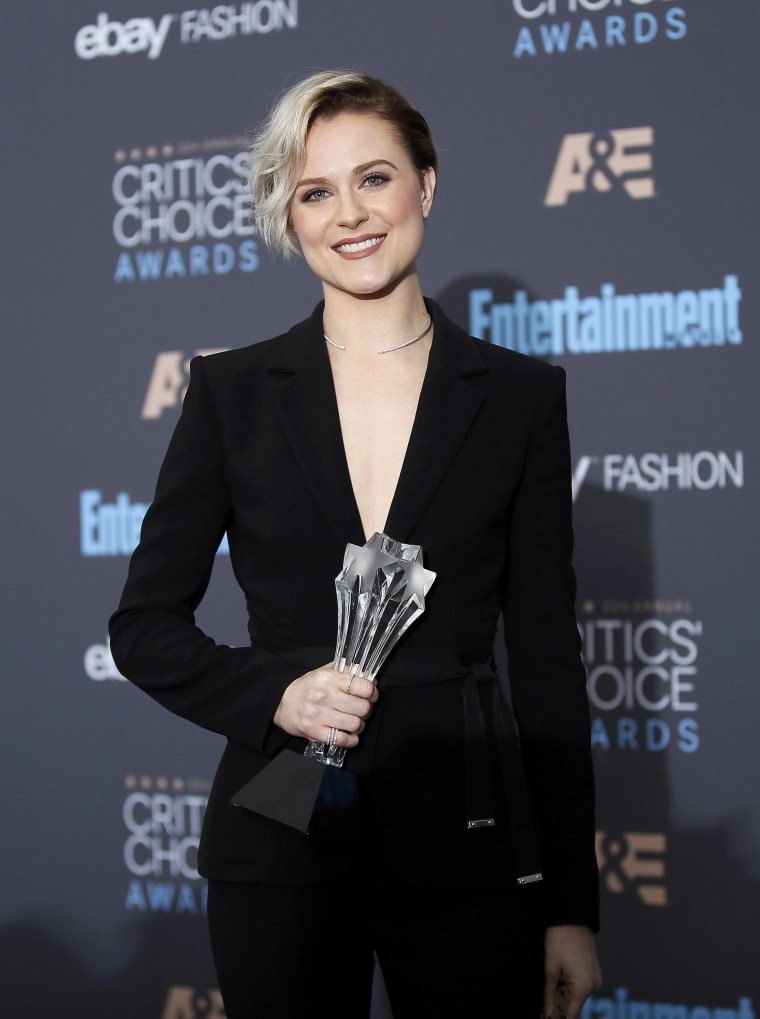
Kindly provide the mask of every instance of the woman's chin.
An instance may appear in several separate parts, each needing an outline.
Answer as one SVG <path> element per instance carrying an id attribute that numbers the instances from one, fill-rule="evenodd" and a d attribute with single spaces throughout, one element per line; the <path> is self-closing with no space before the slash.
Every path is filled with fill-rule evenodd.
<path id="1" fill-rule="evenodd" d="M 327 283 L 328 287 L 339 290 L 343 293 L 358 299 L 382 296 L 393 291 L 399 280 L 388 281 L 387 279 L 379 280 L 371 279 L 343 281 Z"/>
<path id="2" fill-rule="evenodd" d="M 411 266 L 409 270 L 400 274 L 391 276 L 389 274 L 369 273 L 330 281 L 324 280 L 327 287 L 332 287 L 360 299 L 364 298 L 381 297 L 394 292 L 398 286 L 415 274 L 415 267 Z"/>

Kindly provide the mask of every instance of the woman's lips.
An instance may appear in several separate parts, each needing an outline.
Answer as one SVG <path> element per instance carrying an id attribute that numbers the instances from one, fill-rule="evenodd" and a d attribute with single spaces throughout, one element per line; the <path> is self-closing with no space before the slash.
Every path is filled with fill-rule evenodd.
<path id="1" fill-rule="evenodd" d="M 357 238 L 354 240 L 341 242 L 333 247 L 333 250 L 344 258 L 352 259 L 361 258 L 374 253 L 385 240 L 386 234 L 380 235 L 373 235 Z"/>

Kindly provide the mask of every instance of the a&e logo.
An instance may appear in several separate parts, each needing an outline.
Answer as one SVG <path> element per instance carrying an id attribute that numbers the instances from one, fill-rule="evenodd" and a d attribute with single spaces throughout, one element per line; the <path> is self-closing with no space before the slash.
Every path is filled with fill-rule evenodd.
<path id="1" fill-rule="evenodd" d="M 216 988 L 205 992 L 198 991 L 195 987 L 183 986 L 174 986 L 169 989 L 161 1019 L 224 1019 L 226 1014 L 220 993 Z"/>
<path id="2" fill-rule="evenodd" d="M 668 901 L 665 880 L 665 855 L 667 846 L 665 833 L 640 833 L 630 832 L 615 834 L 597 830 L 596 837 L 596 852 L 603 887 L 614 894 L 634 891 L 643 903 L 649 906 L 666 906 Z"/>
<path id="3" fill-rule="evenodd" d="M 655 134 L 651 126 L 634 128 L 618 129 L 603 133 L 586 132 L 566 135 L 562 141 L 544 202 L 549 207 L 566 205 L 569 194 L 593 190 L 599 192 L 608 192 L 621 185 L 632 199 L 646 199 L 655 197 L 655 187 L 652 175 L 652 148 Z"/>
<path id="4" fill-rule="evenodd" d="M 157 353 L 141 412 L 141 418 L 145 420 L 155 420 L 161 417 L 165 411 L 179 407 L 183 399 L 189 377 L 191 357 L 180 351 L 165 351 Z M 196 350 L 193 356 L 203 356 L 223 351 L 229 348 L 205 348 Z"/>

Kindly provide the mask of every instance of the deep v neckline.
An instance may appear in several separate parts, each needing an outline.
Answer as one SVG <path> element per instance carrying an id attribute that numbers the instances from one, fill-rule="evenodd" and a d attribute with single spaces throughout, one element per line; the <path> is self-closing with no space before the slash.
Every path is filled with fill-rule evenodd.
<path id="1" fill-rule="evenodd" d="M 331 531 L 344 548 L 347 541 L 359 544 L 366 540 L 347 461 L 333 379 L 322 331 L 323 303 L 318 304 L 311 317 L 295 326 L 278 341 L 268 365 L 273 385 L 278 418 L 292 452 Z M 461 446 L 485 398 L 480 381 L 469 377 L 489 372 L 476 341 L 448 319 L 433 302 L 426 302 L 433 316 L 435 332 L 407 446 L 383 530 L 399 541 L 415 541 L 414 530 Z"/>
<path id="2" fill-rule="evenodd" d="M 382 533 L 388 533 L 388 522 L 393 519 L 395 505 L 405 474 L 409 470 L 410 454 L 415 433 L 419 430 L 420 410 L 430 373 L 431 361 L 436 343 L 434 334 L 427 358 L 410 428 L 393 491 L 381 530 Z M 324 352 L 334 408 L 342 462 L 341 467 L 347 480 L 351 496 L 352 512 L 358 522 L 358 527 L 366 542 L 373 535 L 366 533 L 350 469 L 333 370 L 328 351 L 325 347 Z"/>

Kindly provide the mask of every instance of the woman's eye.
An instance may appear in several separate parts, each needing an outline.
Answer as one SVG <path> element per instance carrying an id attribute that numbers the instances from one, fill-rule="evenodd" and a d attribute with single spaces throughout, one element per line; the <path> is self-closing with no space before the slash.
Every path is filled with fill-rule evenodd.
<path id="1" fill-rule="evenodd" d="M 386 175 L 381 173 L 372 173 L 365 176 L 363 180 L 363 183 L 371 187 L 376 187 L 385 183 L 387 183 L 390 178 Z"/>
<path id="2" fill-rule="evenodd" d="M 325 188 L 315 188 L 306 192 L 302 197 L 302 202 L 320 201 L 326 196 L 327 192 Z"/>

